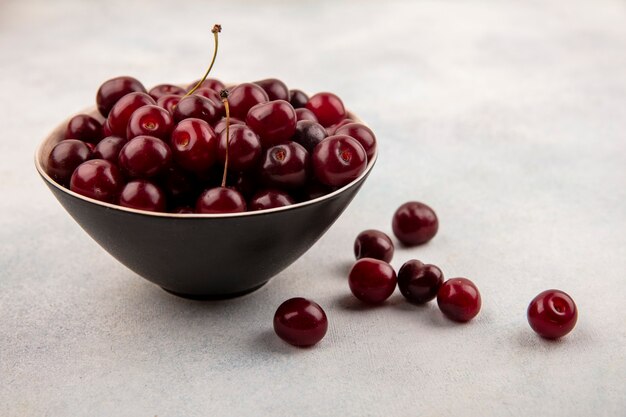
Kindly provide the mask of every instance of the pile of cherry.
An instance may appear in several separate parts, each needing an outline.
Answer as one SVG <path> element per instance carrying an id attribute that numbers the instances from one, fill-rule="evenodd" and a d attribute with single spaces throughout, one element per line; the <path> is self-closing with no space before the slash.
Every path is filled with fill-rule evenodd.
<path id="1" fill-rule="evenodd" d="M 319 197 L 351 182 L 361 175 L 376 151 L 376 137 L 367 126 L 353 121 L 340 98 L 331 93 L 318 93 L 310 98 L 300 90 L 289 90 L 281 80 L 269 79 L 228 87 L 217 79 L 205 79 L 186 88 L 170 84 L 158 85 L 148 91 L 137 79 L 125 76 L 108 80 L 101 85 L 95 98 L 101 119 L 82 113 L 70 119 L 62 140 L 49 153 L 46 172 L 57 182 L 84 196 L 130 208 L 150 211 L 182 213 L 228 213 L 275 208 Z"/>
<path id="2" fill-rule="evenodd" d="M 481 305 L 481 295 L 475 284 L 467 278 L 453 278 L 445 280 L 440 267 L 413 259 L 403 264 L 397 275 L 390 263 L 394 253 L 394 244 L 387 234 L 377 230 L 367 230 L 360 233 L 355 240 L 354 251 L 357 262 L 353 265 L 348 278 L 350 290 L 355 297 L 365 303 L 375 305 L 384 303 L 393 293 L 397 285 L 406 300 L 415 304 L 424 304 L 436 298 L 440 310 L 449 319 L 459 322 L 468 322 L 480 313 Z M 305 347 L 314 345 L 325 336 L 329 320 L 320 305 L 311 300 L 303 298 L 293 298 L 282 303 L 274 315 L 274 329 L 278 336 L 292 345 Z M 556 339 L 569 333 L 577 323 L 577 306 L 569 295 L 559 290 L 545 290 L 532 300 L 527 310 L 527 319 L 532 329 L 541 336 L 548 339 Z M 397 239 L 406 247 L 416 246 L 428 242 L 437 234 L 439 222 L 435 212 L 426 204 L 412 201 L 404 204 L 397 209 L 392 219 L 392 229 Z"/>

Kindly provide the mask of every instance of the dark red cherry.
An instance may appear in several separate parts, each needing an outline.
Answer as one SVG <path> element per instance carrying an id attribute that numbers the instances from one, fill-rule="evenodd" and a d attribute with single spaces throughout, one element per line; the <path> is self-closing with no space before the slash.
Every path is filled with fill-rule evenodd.
<path id="1" fill-rule="evenodd" d="M 339 122 L 346 117 L 346 110 L 340 98 L 332 93 L 325 92 L 316 94 L 310 98 L 306 105 L 306 108 L 312 111 L 318 119 L 319 123 L 326 127 L 330 126 Z"/>
<path id="2" fill-rule="evenodd" d="M 327 331 L 328 325 L 327 317 L 321 306 L 313 301 L 299 297 L 290 299 L 282 303 L 278 308 L 274 316 L 273 324 L 275 332 L 282 340 L 292 345 L 300 347 L 306 347 L 314 345 L 323 339 Z"/>
<path id="3" fill-rule="evenodd" d="M 296 128 L 296 116 L 295 111 L 291 105 L 286 101 L 282 100 L 276 100 L 265 103 L 257 104 L 250 109 L 246 117 L 246 123 L 253 131 L 259 135 L 263 147 L 266 148 L 288 141 L 294 133 Z"/>
<path id="4" fill-rule="evenodd" d="M 215 123 L 221 116 L 217 110 L 216 104 L 212 100 L 193 94 L 195 95 L 188 96 L 180 100 L 176 106 L 173 113 L 175 121 L 178 122 L 188 118 L 194 118 L 203 120 L 210 124 Z"/>
<path id="5" fill-rule="evenodd" d="M 46 173 L 60 184 L 67 186 L 74 171 L 79 165 L 88 160 L 91 156 L 91 152 L 88 146 L 82 141 L 75 139 L 66 139 L 56 144 L 50 153 L 47 160 Z"/>
<path id="6" fill-rule="evenodd" d="M 126 139 L 120 137 L 114 136 L 110 136 L 101 140 L 95 147 L 93 153 L 93 157 L 96 159 L 102 159 L 107 160 L 115 164 L 117 164 L 119 154 L 121 149 L 127 141 Z"/>
<path id="7" fill-rule="evenodd" d="M 309 153 L 313 152 L 315 148 L 321 141 L 327 137 L 326 129 L 318 123 L 310 120 L 303 120 L 297 122 L 295 131 L 291 139 L 305 147 Z"/>
<path id="8" fill-rule="evenodd" d="M 217 92 L 221 91 L 221 90 L 225 89 L 225 85 L 220 80 L 209 78 L 208 78 L 204 80 L 199 88 L 209 88 Z M 189 91 L 195 87 L 198 83 L 201 80 L 196 80 L 196 81 L 192 83 L 187 87 L 187 91 Z"/>
<path id="9" fill-rule="evenodd" d="M 85 162 L 77 167 L 72 175 L 70 182 L 70 189 L 75 192 L 84 196 L 109 203 L 117 203 L 119 193 L 123 185 L 123 179 L 117 167 L 108 161 L 100 159 L 93 159 Z"/>
<path id="10" fill-rule="evenodd" d="M 147 105 L 139 108 L 132 114 L 129 120 L 126 134 L 127 138 L 131 139 L 137 136 L 146 135 L 152 136 L 164 140 L 168 140 L 174 126 L 173 118 L 169 111 L 156 105 Z"/>
<path id="11" fill-rule="evenodd" d="M 213 214 L 229 213 L 246 212 L 246 203 L 244 197 L 237 191 L 233 189 L 224 187 L 216 187 L 204 191 L 199 197 L 196 204 L 196 213 Z"/>
<path id="12" fill-rule="evenodd" d="M 258 85 L 251 83 L 242 83 L 230 91 L 228 99 L 229 103 L 231 116 L 243 120 L 245 120 L 249 110 L 256 104 L 268 102 L 269 98 L 266 92 Z"/>
<path id="13" fill-rule="evenodd" d="M 173 130 L 170 143 L 174 159 L 179 166 L 187 170 L 198 173 L 206 173 L 213 165 L 216 161 L 218 156 L 218 139 L 213 130 L 207 122 L 203 120 L 192 118 L 181 120 Z"/>
<path id="14" fill-rule="evenodd" d="M 226 118 L 222 118 L 215 124 L 213 129 L 217 135 L 221 134 L 222 132 L 226 127 Z M 236 125 L 245 125 L 245 122 L 235 118 L 230 117 L 232 118 L 229 118 L 229 123 L 231 126 Z"/>
<path id="15" fill-rule="evenodd" d="M 297 108 L 296 110 L 295 108 L 296 114 L 296 116 L 298 121 L 307 120 L 318 122 L 317 118 L 313 112 L 305 108 Z"/>
<path id="16" fill-rule="evenodd" d="M 287 193 L 283 191 L 271 189 L 268 189 L 257 192 L 250 201 L 249 206 L 250 211 L 270 209 L 273 208 L 287 206 L 295 203 L 292 197 Z"/>
<path id="17" fill-rule="evenodd" d="M 148 93 L 155 101 L 162 97 L 168 95 L 184 95 L 186 92 L 186 90 L 178 86 L 170 84 L 161 84 L 152 88 Z"/>
<path id="18" fill-rule="evenodd" d="M 306 149 L 299 144 L 294 142 L 290 142 L 271 147 L 266 150 L 264 154 L 262 163 L 261 174 L 266 184 L 273 187 L 284 188 L 295 188 L 303 186 L 307 181 L 309 174 L 310 158 Z"/>
<path id="19" fill-rule="evenodd" d="M 362 258 L 355 263 L 349 274 L 349 285 L 353 294 L 360 300 L 370 304 L 378 304 L 382 303 L 391 296 L 395 289 L 397 280 L 395 270 L 387 263 L 380 260 L 369 258 Z"/>
<path id="20" fill-rule="evenodd" d="M 209 99 L 213 102 L 215 106 L 216 112 L 221 118 L 225 113 L 224 105 L 221 98 L 219 93 L 210 88 L 204 87 L 196 90 L 193 94 L 201 96 Z"/>
<path id="21" fill-rule="evenodd" d="M 290 101 L 289 90 L 285 84 L 285 83 L 277 79 L 273 78 L 261 80 L 259 81 L 255 81 L 254 84 L 258 85 L 267 93 L 269 100 L 283 100 Z"/>
<path id="22" fill-rule="evenodd" d="M 72 139 L 77 139 L 86 142 L 93 143 L 95 144 L 103 138 L 103 128 L 101 123 L 94 118 L 85 114 L 79 114 L 79 115 L 72 117 L 68 123 L 65 134 L 65 138 Z"/>
<path id="23" fill-rule="evenodd" d="M 578 316 L 577 307 L 573 299 L 563 291 L 552 289 L 543 292 L 536 296 L 531 302 L 528 308 L 527 313 L 528 322 L 533 330 L 542 337 L 550 339 L 554 339 L 562 337 L 569 333 L 576 325 Z"/>
<path id="24" fill-rule="evenodd" d="M 398 286 L 402 294 L 408 301 L 419 304 L 427 302 L 435 298 L 443 282 L 444 278 L 442 271 L 436 266 L 431 264 L 426 264 L 414 259 L 403 264 L 398 273 Z"/>
<path id="25" fill-rule="evenodd" d="M 108 117 L 107 122 L 112 133 L 112 135 L 126 138 L 128 122 L 132 114 L 139 108 L 146 105 L 156 105 L 156 101 L 146 93 L 136 92 L 128 94 L 120 99 L 113 107 L 110 112 Z"/>
<path id="26" fill-rule="evenodd" d="M 354 247 L 354 251 L 356 259 L 367 258 L 374 258 L 388 263 L 392 260 L 394 252 L 394 245 L 390 238 L 383 232 L 371 229 L 360 233 L 355 240 Z"/>
<path id="27" fill-rule="evenodd" d="M 347 135 L 354 138 L 362 145 L 366 152 L 369 161 L 371 160 L 376 150 L 376 139 L 373 131 L 363 124 L 357 123 L 349 123 L 339 127 L 335 131 L 335 135 Z"/>
<path id="28" fill-rule="evenodd" d="M 161 97 L 157 100 L 157 105 L 165 109 L 173 115 L 175 107 L 177 106 L 182 96 L 178 95 L 173 95 L 169 94 L 171 95 L 165 95 Z"/>
<path id="29" fill-rule="evenodd" d="M 465 278 L 455 278 L 445 281 L 441 286 L 437 294 L 437 302 L 440 309 L 446 316 L 452 320 L 460 322 L 467 322 L 476 316 L 479 312 L 481 308 L 481 297 L 478 289 L 473 282 Z"/>
<path id="30" fill-rule="evenodd" d="M 165 195 L 161 189 L 151 182 L 144 180 L 134 180 L 127 183 L 123 188 L 120 194 L 119 201 L 120 206 L 141 210 L 161 212 L 165 211 Z"/>
<path id="31" fill-rule="evenodd" d="M 327 127 L 327 131 L 329 135 L 333 135 L 337 134 L 336 131 L 340 128 L 348 124 L 353 123 L 354 123 L 354 120 L 348 118 L 340 121 L 340 122 Z"/>
<path id="32" fill-rule="evenodd" d="M 312 163 L 316 178 L 321 182 L 329 186 L 341 187 L 351 182 L 357 178 L 365 171 L 367 164 L 367 159 L 366 152 L 357 140 L 345 135 L 329 136 L 320 142 L 315 148 L 312 155 Z"/>
<path id="33" fill-rule="evenodd" d="M 153 177 L 163 172 L 169 167 L 172 157 L 172 153 L 168 145 L 160 139 L 150 136 L 137 136 L 125 144 L 120 151 L 118 162 L 120 167 L 124 174 L 131 178 L 148 178 Z"/>
<path id="34" fill-rule="evenodd" d="M 241 124 L 231 125 L 229 129 L 230 136 L 228 144 L 228 169 L 235 171 L 247 171 L 256 168 L 262 155 L 262 149 L 260 140 L 257 134 L 245 125 Z M 226 160 L 226 129 L 223 129 L 219 136 L 218 157 L 223 164 Z"/>
<path id="35" fill-rule="evenodd" d="M 108 121 L 106 118 L 102 125 L 103 127 L 103 136 L 105 137 L 112 136 L 112 132 L 108 123 Z"/>
<path id="36" fill-rule="evenodd" d="M 96 101 L 99 112 L 105 117 L 108 117 L 110 111 L 120 98 L 128 94 L 134 92 L 139 92 L 146 93 L 146 90 L 142 83 L 133 77 L 123 76 L 105 81 L 99 88 L 96 97 Z"/>
<path id="37" fill-rule="evenodd" d="M 305 107 L 309 99 L 308 95 L 303 92 L 303 91 L 297 89 L 293 89 L 289 91 L 289 100 L 291 105 L 296 109 L 302 108 Z"/>
<path id="38" fill-rule="evenodd" d="M 395 235 L 404 245 L 409 246 L 419 245 L 427 242 L 435 236 L 438 230 L 438 219 L 433 209 L 423 203 L 412 201 L 401 205 L 396 211 L 393 217 L 392 228 Z"/>

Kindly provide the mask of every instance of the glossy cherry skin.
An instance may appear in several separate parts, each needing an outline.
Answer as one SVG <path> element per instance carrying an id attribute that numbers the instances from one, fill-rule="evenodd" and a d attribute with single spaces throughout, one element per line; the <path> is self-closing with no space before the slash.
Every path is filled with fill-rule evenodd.
<path id="1" fill-rule="evenodd" d="M 306 108 L 297 108 L 296 110 L 295 108 L 296 114 L 296 116 L 298 121 L 307 120 L 318 122 L 318 120 L 314 113 L 309 110 Z"/>
<path id="2" fill-rule="evenodd" d="M 124 145 L 120 151 L 118 162 L 123 173 L 130 178 L 142 178 L 146 179 L 157 175 L 163 172 L 169 167 L 172 157 L 172 153 L 168 145 L 160 139 L 150 136 L 137 136 Z"/>
<path id="3" fill-rule="evenodd" d="M 324 184 L 330 186 L 341 187 L 351 182 L 359 177 L 365 170 L 367 166 L 367 159 L 366 152 L 357 140 L 345 135 L 338 135 L 328 137 L 320 142 L 315 148 L 312 155 L 312 162 L 315 175 L 318 180 Z"/>
<path id="4" fill-rule="evenodd" d="M 253 131 L 259 135 L 263 147 L 266 148 L 288 141 L 295 132 L 297 119 L 295 111 L 291 105 L 286 101 L 282 100 L 277 100 L 265 103 L 257 104 L 250 109 L 246 117 L 246 123 Z"/>
<path id="5" fill-rule="evenodd" d="M 168 140 L 174 126 L 174 121 L 172 116 L 169 111 L 156 105 L 146 105 L 135 110 L 129 119 L 126 136 L 129 140 L 137 136 L 146 135 L 152 136 L 164 140 Z"/>
<path id="6" fill-rule="evenodd" d="M 146 105 L 156 105 L 156 101 L 146 93 L 135 92 L 128 94 L 120 99 L 113 107 L 110 112 L 107 121 L 109 127 L 113 135 L 126 138 L 128 122 L 133 113 L 139 108 Z"/>
<path id="7" fill-rule="evenodd" d="M 98 159 L 94 159 L 85 162 L 78 166 L 72 175 L 70 182 L 70 189 L 75 192 L 84 196 L 109 203 L 117 203 L 118 196 L 123 186 L 123 178 L 118 168 L 109 161 Z"/>
<path id="8" fill-rule="evenodd" d="M 182 97 L 183 96 L 170 94 L 171 95 L 165 95 L 160 97 L 157 101 L 157 105 L 167 110 L 173 115 L 175 109 Z"/>
<path id="9" fill-rule="evenodd" d="M 578 316 L 577 307 L 573 299 L 563 291 L 552 289 L 543 292 L 536 296 L 531 302 L 528 308 L 527 313 L 528 322 L 533 330 L 542 337 L 549 339 L 554 339 L 562 337 L 569 333 L 576 325 Z"/>
<path id="10" fill-rule="evenodd" d="M 306 105 L 306 108 L 313 112 L 317 118 L 320 124 L 326 127 L 330 126 L 339 122 L 346 117 L 346 111 L 343 103 L 339 97 L 332 93 L 324 92 L 316 94 L 310 98 Z"/>
<path id="11" fill-rule="evenodd" d="M 108 120 L 104 119 L 106 120 L 102 123 L 103 132 L 103 136 L 106 137 L 111 136 L 113 135 L 108 123 Z"/>
<path id="12" fill-rule="evenodd" d="M 478 289 L 474 283 L 466 278 L 453 278 L 444 282 L 439 289 L 437 295 L 437 302 L 440 309 L 449 319 L 460 322 L 466 322 L 472 319 L 480 312 L 481 306 L 481 297 Z"/>
<path id="13" fill-rule="evenodd" d="M 251 83 L 242 83 L 231 90 L 228 98 L 229 102 L 231 116 L 244 120 L 245 120 L 249 110 L 256 104 L 268 102 L 269 98 L 266 92 L 258 85 Z"/>
<path id="14" fill-rule="evenodd" d="M 219 80 L 211 78 L 208 78 L 204 80 L 199 88 L 209 88 L 217 92 L 221 91 L 221 90 L 225 89 L 225 87 L 224 83 Z M 189 91 L 197 85 L 200 80 L 196 80 L 196 81 L 192 83 L 187 87 L 187 91 Z"/>
<path id="15" fill-rule="evenodd" d="M 296 109 L 300 108 L 304 108 L 309 99 L 308 95 L 302 91 L 297 89 L 293 89 L 289 91 L 289 101 L 292 106 Z"/>
<path id="16" fill-rule="evenodd" d="M 235 171 L 248 171 L 257 167 L 262 155 L 262 149 L 260 140 L 257 134 L 244 124 L 231 125 L 229 129 L 228 154 L 228 169 Z M 226 162 L 226 150 L 227 144 L 226 129 L 223 129 L 219 136 L 218 156 L 221 163 Z"/>
<path id="17" fill-rule="evenodd" d="M 74 171 L 78 166 L 89 159 L 92 153 L 88 146 L 82 141 L 74 139 L 66 139 L 56 144 L 48 156 L 46 170 L 49 176 L 53 178 L 57 183 L 67 186 Z"/>
<path id="18" fill-rule="evenodd" d="M 85 142 L 96 143 L 103 138 L 103 127 L 101 123 L 93 117 L 84 114 L 80 114 L 71 118 L 66 129 L 65 138 L 72 139 L 77 139 Z"/>
<path id="19" fill-rule="evenodd" d="M 157 100 L 162 97 L 166 95 L 182 95 L 186 94 L 186 90 L 178 86 L 170 84 L 161 84 L 156 86 L 149 90 L 148 94 L 155 100 Z"/>
<path id="20" fill-rule="evenodd" d="M 165 196 L 162 190 L 153 183 L 145 180 L 134 180 L 127 183 L 123 188 L 120 194 L 119 201 L 119 205 L 140 210 L 160 212 L 165 211 L 166 203 Z"/>
<path id="21" fill-rule="evenodd" d="M 314 345 L 323 339 L 327 331 L 328 325 L 327 317 L 320 305 L 311 300 L 299 297 L 287 300 L 279 306 L 274 316 L 273 323 L 275 333 L 283 340 L 292 345 L 300 347 L 308 347 Z"/>
<path id="22" fill-rule="evenodd" d="M 174 159 L 179 166 L 189 171 L 200 173 L 206 173 L 214 164 L 218 157 L 218 139 L 213 130 L 207 122 L 200 119 L 191 118 L 180 121 L 173 131 L 170 143 Z"/>
<path id="23" fill-rule="evenodd" d="M 302 145 L 309 153 L 313 152 L 315 148 L 321 141 L 327 137 L 326 129 L 318 123 L 310 120 L 297 121 L 295 131 L 292 137 L 292 140 Z"/>
<path id="24" fill-rule="evenodd" d="M 285 188 L 291 189 L 300 187 L 304 185 L 309 177 L 310 158 L 306 149 L 299 144 L 294 142 L 290 142 L 271 147 L 265 151 L 262 161 L 261 174 L 266 184 L 272 187 Z"/>
<path id="25" fill-rule="evenodd" d="M 222 133 L 222 132 L 226 127 L 226 118 L 222 118 L 215 124 L 213 128 L 216 134 L 218 135 Z M 230 116 L 229 121 L 230 126 L 237 125 L 245 125 L 245 122 L 235 118 L 231 117 Z"/>
<path id="26" fill-rule="evenodd" d="M 133 77 L 123 76 L 107 80 L 99 88 L 96 97 L 96 101 L 99 112 L 105 117 L 108 117 L 110 111 L 120 98 L 128 94 L 134 92 L 146 93 L 146 90 L 142 83 Z"/>
<path id="27" fill-rule="evenodd" d="M 216 111 L 219 116 L 225 116 L 225 110 L 220 93 L 210 88 L 203 87 L 196 90 L 192 95 L 198 95 L 210 99 L 214 103 Z"/>
<path id="28" fill-rule="evenodd" d="M 93 158 L 98 159 L 102 159 L 107 160 L 112 163 L 117 164 L 119 153 L 121 149 L 127 141 L 126 139 L 120 137 L 114 136 L 108 136 L 100 141 L 95 147 L 93 151 Z"/>
<path id="29" fill-rule="evenodd" d="M 333 135 L 337 134 L 336 131 L 340 128 L 348 124 L 353 123 L 354 123 L 354 120 L 347 118 L 342 120 L 338 123 L 332 125 L 326 128 L 329 135 Z"/>
<path id="30" fill-rule="evenodd" d="M 443 284 L 444 278 L 442 271 L 436 266 L 431 264 L 426 264 L 414 259 L 405 262 L 398 272 L 398 286 L 403 296 L 409 301 L 413 303 L 420 304 L 430 301 L 436 297 L 441 286 Z"/>
<path id="31" fill-rule="evenodd" d="M 289 101 L 290 99 L 289 90 L 285 84 L 285 83 L 280 80 L 273 78 L 261 80 L 259 81 L 255 81 L 254 84 L 258 85 L 267 93 L 269 100 L 282 100 Z"/>
<path id="32" fill-rule="evenodd" d="M 250 211 L 270 209 L 273 208 L 287 206 L 295 203 L 292 197 L 287 193 L 283 191 L 271 189 L 268 189 L 257 192 L 250 201 L 249 206 Z"/>
<path id="33" fill-rule="evenodd" d="M 394 252 L 394 245 L 390 238 L 383 232 L 371 229 L 360 232 L 355 240 L 354 247 L 355 259 L 370 258 L 381 260 L 388 263 L 392 260 Z"/>
<path id="34" fill-rule="evenodd" d="M 366 126 L 360 123 L 349 123 L 339 127 L 335 131 L 335 135 L 346 135 L 354 138 L 362 145 L 366 152 L 369 161 L 374 156 L 376 149 L 376 139 L 373 131 Z"/>
<path id="35" fill-rule="evenodd" d="M 438 219 L 436 214 L 432 208 L 420 202 L 411 201 L 401 205 L 396 211 L 393 217 L 392 224 L 392 228 L 395 235 L 404 245 L 409 246 L 419 245 L 427 242 L 435 236 L 438 230 Z"/>
<path id="36" fill-rule="evenodd" d="M 195 95 L 188 96 L 180 100 L 176 106 L 173 113 L 175 121 L 178 122 L 188 118 L 194 118 L 203 120 L 210 124 L 215 123 L 222 116 L 218 112 L 216 105 L 213 101 L 204 97 L 193 94 Z"/>
<path id="37" fill-rule="evenodd" d="M 233 189 L 224 187 L 216 187 L 204 191 L 199 197 L 196 204 L 196 213 L 212 214 L 229 213 L 245 212 L 247 208 L 244 197 L 237 191 Z"/>
<path id="38" fill-rule="evenodd" d="M 390 297 L 395 290 L 397 279 L 396 274 L 392 267 L 387 263 L 380 260 L 369 258 L 362 258 L 354 264 L 349 274 L 349 285 L 352 292 L 355 297 L 364 302 L 371 304 L 380 304 Z"/>

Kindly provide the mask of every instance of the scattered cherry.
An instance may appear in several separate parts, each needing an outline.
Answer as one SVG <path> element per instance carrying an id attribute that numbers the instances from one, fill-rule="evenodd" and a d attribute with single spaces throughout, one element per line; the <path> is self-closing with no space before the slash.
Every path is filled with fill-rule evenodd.
<path id="1" fill-rule="evenodd" d="M 577 307 L 573 299 L 563 291 L 553 289 L 544 291 L 536 296 L 529 305 L 527 312 L 528 321 L 532 329 L 541 336 L 548 339 L 554 339 L 562 337 L 569 333 L 576 325 L 578 316 Z"/>
<path id="2" fill-rule="evenodd" d="M 109 114 L 107 121 L 109 127 L 113 135 L 126 138 L 128 122 L 134 111 L 143 106 L 148 105 L 155 105 L 156 103 L 152 97 L 145 93 L 137 92 L 128 94 L 123 97 L 114 105 Z"/>
<path id="3" fill-rule="evenodd" d="M 420 202 L 412 201 L 401 205 L 396 211 L 393 217 L 392 224 L 393 231 L 396 237 L 406 246 L 413 246 L 425 243 L 432 239 L 436 234 L 438 230 L 438 218 L 432 208 Z"/>
<path id="4" fill-rule="evenodd" d="M 230 126 L 230 136 L 228 145 L 229 149 L 229 168 L 236 171 L 248 171 L 257 167 L 262 154 L 262 149 L 260 140 L 257 134 L 244 124 L 239 124 Z M 227 147 L 226 129 L 223 129 L 219 137 L 218 155 L 221 162 L 224 163 L 226 159 L 226 145 Z"/>
<path id="5" fill-rule="evenodd" d="M 292 106 L 296 109 L 300 108 L 304 108 L 309 99 L 308 95 L 302 91 L 297 89 L 293 89 L 289 91 L 289 101 Z"/>
<path id="6" fill-rule="evenodd" d="M 290 97 L 289 90 L 285 84 L 285 83 L 280 80 L 273 78 L 253 82 L 262 88 L 267 93 L 269 100 L 282 100 L 289 101 Z"/>
<path id="7" fill-rule="evenodd" d="M 300 347 L 306 347 L 314 345 L 323 339 L 327 331 L 328 325 L 327 317 L 320 305 L 311 300 L 299 297 L 287 300 L 280 305 L 275 313 L 273 322 L 275 333 L 286 342 L 292 345 Z"/>
<path id="8" fill-rule="evenodd" d="M 354 138 L 362 145 L 366 152 L 369 161 L 371 160 L 375 153 L 376 149 L 376 139 L 372 130 L 368 127 L 360 123 L 349 123 L 338 127 L 335 131 L 334 135 L 347 135 Z"/>
<path id="9" fill-rule="evenodd" d="M 315 148 L 321 141 L 327 137 L 326 129 L 318 123 L 310 120 L 303 120 L 297 122 L 295 131 L 293 135 L 292 140 L 302 145 L 309 153 L 313 152 Z"/>
<path id="10" fill-rule="evenodd" d="M 346 111 L 342 101 L 339 97 L 332 93 L 325 92 L 313 95 L 306 104 L 306 108 L 313 112 L 317 118 L 320 124 L 326 127 L 330 126 L 339 122 L 346 117 Z"/>
<path id="11" fill-rule="evenodd" d="M 133 77 L 126 76 L 122 76 L 105 81 L 99 88 L 96 97 L 96 101 L 99 112 L 106 118 L 115 104 L 124 96 L 130 93 L 137 92 L 145 93 L 147 92 L 143 84 Z"/>
<path id="12" fill-rule="evenodd" d="M 178 95 L 183 96 L 186 92 L 186 90 L 178 86 L 170 84 L 161 84 L 152 88 L 148 93 L 155 101 L 162 97 L 168 95 Z"/>
<path id="13" fill-rule="evenodd" d="M 250 211 L 262 210 L 286 206 L 296 203 L 295 202 L 292 197 L 287 193 L 283 191 L 272 189 L 258 191 L 252 198 L 248 207 Z"/>
<path id="14" fill-rule="evenodd" d="M 267 185 L 274 187 L 291 189 L 303 186 L 307 181 L 309 174 L 310 157 L 305 148 L 296 142 L 290 142 L 274 146 L 266 150 L 263 157 L 261 172 L 264 180 Z"/>
<path id="15" fill-rule="evenodd" d="M 134 111 L 129 120 L 126 135 L 129 140 L 137 136 L 146 135 L 152 136 L 164 140 L 168 139 L 174 127 L 174 123 L 173 118 L 169 111 L 156 105 L 147 105 L 141 107 Z"/>
<path id="16" fill-rule="evenodd" d="M 93 153 L 93 158 L 98 159 L 102 159 L 107 160 L 117 165 L 120 150 L 128 140 L 117 136 L 108 136 L 101 140 L 95 147 Z"/>
<path id="17" fill-rule="evenodd" d="M 150 136 L 137 136 L 124 145 L 120 151 L 118 162 L 121 169 L 129 178 L 148 178 L 153 177 L 163 172 L 169 167 L 172 157 L 172 153 L 168 145 L 160 139 Z"/>
<path id="18" fill-rule="evenodd" d="M 370 304 L 380 304 L 390 297 L 395 289 L 397 280 L 395 270 L 387 263 L 378 259 L 368 258 L 362 258 L 354 264 L 349 274 L 349 285 L 353 295 L 360 300 Z"/>
<path id="19" fill-rule="evenodd" d="M 420 261 L 413 259 L 403 264 L 398 273 L 398 286 L 402 294 L 408 301 L 419 304 L 425 303 L 435 298 L 444 280 L 443 272 L 437 266 L 430 264 L 425 264 Z"/>
<path id="20" fill-rule="evenodd" d="M 71 118 L 68 123 L 65 135 L 65 138 L 70 139 L 77 139 L 85 142 L 96 143 L 104 137 L 102 124 L 94 118 L 85 114 L 80 114 Z"/>
<path id="21" fill-rule="evenodd" d="M 246 119 L 246 124 L 259 135 L 263 147 L 267 148 L 287 141 L 291 138 L 295 131 L 297 121 L 295 111 L 291 105 L 286 101 L 282 100 L 276 100 L 265 103 L 261 103 L 252 107 L 247 114 Z"/>
<path id="22" fill-rule="evenodd" d="M 74 171 L 79 165 L 88 160 L 91 156 L 91 151 L 85 143 L 76 139 L 67 139 L 61 141 L 54 146 L 48 157 L 47 164 L 47 172 L 54 180 L 63 185 L 67 186 Z"/>
<path id="23" fill-rule="evenodd" d="M 141 210 L 161 212 L 165 211 L 165 196 L 162 190 L 151 182 L 144 180 L 134 180 L 127 183 L 121 191 L 119 199 L 119 204 L 122 206 Z"/>
<path id="24" fill-rule="evenodd" d="M 230 91 L 229 96 L 229 100 L 231 115 L 236 118 L 243 120 L 245 119 L 250 109 L 256 104 L 268 102 L 269 98 L 266 92 L 258 85 L 251 83 L 242 83 Z"/>
<path id="25" fill-rule="evenodd" d="M 85 162 L 77 167 L 71 177 L 70 184 L 70 189 L 75 192 L 84 196 L 109 203 L 116 203 L 118 198 L 119 193 L 123 185 L 123 179 L 117 167 L 108 161 L 100 159 L 93 159 Z"/>
<path id="26" fill-rule="evenodd" d="M 440 309 L 449 319 L 460 322 L 467 322 L 476 316 L 479 312 L 481 308 L 481 297 L 478 289 L 474 283 L 466 278 L 453 278 L 444 282 L 439 289 L 437 295 L 437 302 Z"/>
<path id="27" fill-rule="evenodd" d="M 355 180 L 365 171 L 367 164 L 367 158 L 365 150 L 357 140 L 345 135 L 329 136 L 320 142 L 313 151 L 312 158 L 313 167 L 315 174 L 319 181 L 329 186 L 334 186 L 341 187 Z"/>
<path id="28" fill-rule="evenodd" d="M 354 247 L 355 259 L 370 258 L 381 260 L 388 263 L 392 260 L 394 252 L 394 245 L 390 238 L 383 232 L 371 229 L 360 233 L 355 240 Z"/>
<path id="29" fill-rule="evenodd" d="M 199 197 L 196 204 L 196 213 L 215 214 L 232 213 L 243 212 L 247 209 L 244 197 L 237 191 L 233 189 L 224 187 L 217 187 L 215 188 L 207 189 Z"/>

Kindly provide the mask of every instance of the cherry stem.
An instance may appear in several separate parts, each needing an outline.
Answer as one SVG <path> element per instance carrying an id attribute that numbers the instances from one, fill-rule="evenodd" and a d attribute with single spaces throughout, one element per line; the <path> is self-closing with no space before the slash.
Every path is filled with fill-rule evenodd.
<path id="1" fill-rule="evenodd" d="M 201 86 L 208 76 L 215 62 L 218 50 L 218 33 L 221 32 L 221 25 L 215 24 L 211 31 L 214 36 L 214 51 L 211 63 L 206 72 L 201 80 L 199 80 L 197 84 L 183 96 L 183 98 L 188 96 L 194 93 Z"/>
<path id="2" fill-rule="evenodd" d="M 228 159 L 230 134 L 229 130 L 230 124 L 230 115 L 228 97 L 229 93 L 228 90 L 223 90 L 220 92 L 220 96 L 224 105 L 226 117 L 226 129 L 225 127 L 226 135 L 226 139 L 225 158 L 223 176 L 222 180 L 221 187 L 225 187 L 226 183 L 227 174 L 228 166 Z"/>

